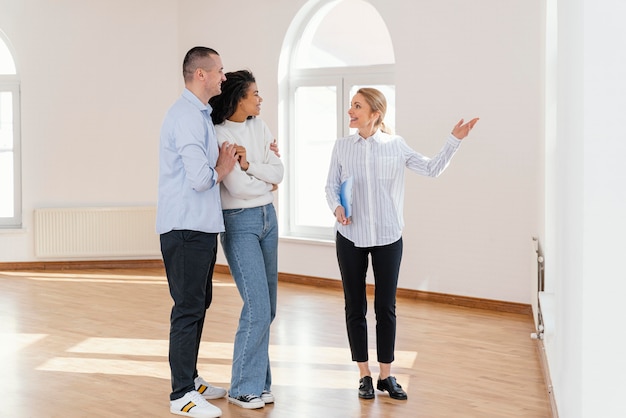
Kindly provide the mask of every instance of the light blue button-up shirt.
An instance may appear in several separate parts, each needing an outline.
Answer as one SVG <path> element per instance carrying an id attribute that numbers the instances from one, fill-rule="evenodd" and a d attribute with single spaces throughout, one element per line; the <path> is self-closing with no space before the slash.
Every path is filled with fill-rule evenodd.
<path id="1" fill-rule="evenodd" d="M 216 134 L 210 115 L 212 108 L 207 104 L 203 104 L 189 89 L 184 89 L 182 95 L 172 106 L 167 113 L 161 129 L 159 162 L 159 182 L 156 227 L 157 233 L 162 234 L 174 230 L 191 230 L 209 233 L 216 233 L 224 231 L 219 188 L 217 181 L 218 175 L 214 168 L 219 154 Z"/>

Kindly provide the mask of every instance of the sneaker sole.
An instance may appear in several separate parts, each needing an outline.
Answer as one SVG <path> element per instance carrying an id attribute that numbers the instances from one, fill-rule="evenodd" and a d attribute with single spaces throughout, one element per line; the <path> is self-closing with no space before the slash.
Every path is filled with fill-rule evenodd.
<path id="1" fill-rule="evenodd" d="M 205 399 L 210 400 L 214 400 L 224 398 L 227 394 L 226 392 L 222 394 L 204 394 L 202 395 Z"/>
<path id="2" fill-rule="evenodd" d="M 275 399 L 272 393 L 266 393 L 264 396 L 263 393 L 260 397 L 262 401 L 266 404 L 271 404 L 275 402 Z"/>
<path id="3" fill-rule="evenodd" d="M 175 410 L 169 409 L 172 414 L 183 416 L 199 418 L 217 418 L 222 416 L 222 411 L 217 412 L 213 413 L 201 413 L 195 414 L 187 412 L 183 412 L 179 410 Z"/>
<path id="4" fill-rule="evenodd" d="M 258 402 L 244 402 L 237 400 L 239 399 L 229 397 L 228 402 L 238 406 L 245 409 L 259 409 L 264 407 L 266 403 L 261 400 Z"/>

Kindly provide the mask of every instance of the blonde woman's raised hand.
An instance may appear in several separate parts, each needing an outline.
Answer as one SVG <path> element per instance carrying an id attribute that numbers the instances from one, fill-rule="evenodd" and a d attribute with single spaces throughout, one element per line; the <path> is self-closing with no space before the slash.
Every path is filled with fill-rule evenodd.
<path id="1" fill-rule="evenodd" d="M 464 124 L 463 125 L 464 120 L 462 119 L 455 125 L 451 133 L 458 139 L 461 140 L 465 138 L 470 132 L 479 119 L 480 118 L 475 118 Z"/>

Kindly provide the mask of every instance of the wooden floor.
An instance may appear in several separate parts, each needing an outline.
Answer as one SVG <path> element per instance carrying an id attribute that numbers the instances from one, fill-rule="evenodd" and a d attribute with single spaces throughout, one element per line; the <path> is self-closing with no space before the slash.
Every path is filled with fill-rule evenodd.
<path id="1" fill-rule="evenodd" d="M 212 402 L 223 410 L 223 417 L 283 418 L 406 417 L 498 417 L 551 417 L 550 406 L 534 342 L 528 337 L 533 330 L 532 317 L 405 299 L 398 299 L 398 330 L 396 358 L 392 371 L 408 393 L 409 401 L 395 401 L 377 390 L 375 400 L 359 400 L 357 396 L 358 376 L 356 365 L 350 361 L 343 317 L 343 298 L 340 290 L 280 282 L 278 313 L 272 329 L 271 355 L 276 403 L 259 410 L 243 410 L 222 399 Z M 163 271 L 159 269 L 107 270 L 69 271 L 0 271 L 0 394 L 0 417 L 174 417 L 169 412 L 170 385 L 167 346 L 171 301 Z M 228 387 L 234 337 L 241 301 L 229 275 L 217 274 L 214 280 L 214 300 L 207 317 L 199 362 L 200 373 L 208 382 Z M 375 347 L 373 320 L 370 320 L 370 346 Z M 377 366 L 372 362 L 373 378 L 377 378 Z"/>

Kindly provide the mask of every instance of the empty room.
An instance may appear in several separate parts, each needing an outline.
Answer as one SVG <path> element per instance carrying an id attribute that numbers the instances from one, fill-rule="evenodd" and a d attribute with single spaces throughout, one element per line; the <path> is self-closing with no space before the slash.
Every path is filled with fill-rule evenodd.
<path id="1" fill-rule="evenodd" d="M 626 146 L 620 124 L 626 104 L 626 34 L 622 26 L 626 5 L 620 0 L 280 0 L 258 1 L 167 0 L 103 1 L 0 0 L 0 352 L 3 357 L 0 417 L 171 416 L 177 399 L 171 336 L 176 296 L 167 252 L 168 232 L 194 229 L 186 224 L 164 227 L 163 216 L 203 225 L 202 212 L 218 227 L 209 230 L 214 250 L 199 258 L 212 260 L 211 291 L 197 351 L 197 373 L 217 395 L 198 401 L 214 415 L 195 415 L 193 406 L 178 415 L 238 417 L 626 417 L 624 335 L 618 320 L 623 317 L 625 212 Z M 229 242 L 229 218 L 250 202 L 233 192 L 235 173 L 242 181 L 263 182 L 263 210 L 270 208 L 276 233 L 273 254 L 277 286 L 266 347 L 271 384 L 246 401 L 235 395 L 234 373 L 247 299 L 238 275 L 256 261 L 246 256 L 237 264 L 241 242 Z M 201 171 L 190 174 L 207 183 L 170 196 L 173 209 L 195 201 L 194 211 L 164 209 L 166 170 L 191 154 L 179 142 L 170 161 L 162 143 L 175 105 L 192 93 L 203 111 L 202 128 L 214 147 Z M 378 248 L 400 248 L 394 257 L 392 360 L 381 354 L 382 312 L 377 271 L 391 270 L 389 258 L 377 263 Z M 348 279 L 358 249 L 366 248 L 364 282 L 365 352 L 370 369 L 356 349 Z M 264 152 L 279 177 L 263 178 L 254 150 L 235 134 L 225 146 L 215 142 L 253 119 L 265 132 Z M 215 122 L 222 102 L 241 73 L 254 75 L 252 94 L 238 101 L 237 113 L 248 102 L 250 112 L 237 122 L 234 112 Z M 188 64 L 193 47 L 204 47 L 215 68 Z M 399 157 L 370 155 L 387 143 L 402 149 L 402 168 L 394 169 Z M 207 188 L 215 211 L 193 199 Z M 362 149 L 363 155 L 341 151 L 343 143 Z M 384 106 L 376 109 L 368 94 L 384 98 Z M 338 191 L 350 184 L 348 204 Z M 372 231 L 392 231 L 390 241 Z"/>

